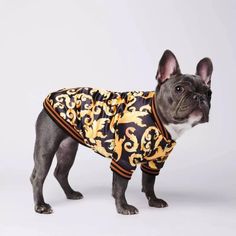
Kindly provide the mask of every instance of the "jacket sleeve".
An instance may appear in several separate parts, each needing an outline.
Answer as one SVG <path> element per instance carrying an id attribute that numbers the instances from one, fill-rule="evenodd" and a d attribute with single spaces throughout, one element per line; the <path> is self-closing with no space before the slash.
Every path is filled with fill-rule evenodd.
<path id="1" fill-rule="evenodd" d="M 158 160 L 152 160 L 154 161 L 149 161 L 145 163 L 141 164 L 141 170 L 145 173 L 153 175 L 159 175 L 160 170 L 164 165 L 165 162 L 164 161 L 160 162 L 156 161 Z"/>

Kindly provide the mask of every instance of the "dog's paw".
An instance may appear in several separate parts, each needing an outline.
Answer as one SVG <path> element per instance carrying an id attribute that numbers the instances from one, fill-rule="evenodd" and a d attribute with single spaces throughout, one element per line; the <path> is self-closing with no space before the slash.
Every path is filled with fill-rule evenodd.
<path id="1" fill-rule="evenodd" d="M 53 211 L 50 205 L 45 203 L 44 204 L 36 205 L 35 206 L 35 210 L 37 213 L 44 214 L 49 214 L 53 213 Z"/>
<path id="2" fill-rule="evenodd" d="M 82 199 L 83 197 L 83 196 L 80 192 L 74 191 L 66 195 L 67 199 L 76 200 Z"/>
<path id="3" fill-rule="evenodd" d="M 163 208 L 168 206 L 167 202 L 165 202 L 165 201 L 161 199 L 156 198 L 154 199 L 150 199 L 149 201 L 149 205 L 150 207 Z"/>
<path id="4" fill-rule="evenodd" d="M 117 207 L 117 212 L 120 214 L 127 215 L 131 215 L 138 214 L 139 212 L 137 208 L 131 205 L 125 204 L 127 205 L 124 205 Z"/>

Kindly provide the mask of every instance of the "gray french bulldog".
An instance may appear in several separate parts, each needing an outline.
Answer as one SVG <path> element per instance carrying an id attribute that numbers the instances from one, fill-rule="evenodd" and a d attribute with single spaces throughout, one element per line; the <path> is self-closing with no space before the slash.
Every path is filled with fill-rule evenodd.
<path id="1" fill-rule="evenodd" d="M 57 158 L 57 164 L 54 174 L 65 193 L 68 199 L 82 199 L 83 195 L 79 192 L 73 190 L 68 181 L 68 175 L 74 161 L 79 143 L 91 148 L 102 155 L 112 159 L 111 168 L 113 172 L 112 194 L 115 199 L 117 212 L 125 215 L 138 214 L 137 208 L 127 203 L 125 193 L 130 178 L 137 164 L 141 164 L 142 176 L 142 189 L 148 200 L 149 206 L 159 208 L 168 206 L 164 200 L 157 198 L 154 189 L 155 179 L 178 138 L 187 130 L 198 124 L 208 122 L 210 109 L 211 91 L 210 86 L 213 67 L 210 58 L 203 58 L 197 65 L 195 75 L 181 73 L 176 57 L 170 50 L 166 50 L 160 60 L 156 76 L 158 83 L 155 91 L 149 92 L 133 92 L 119 93 L 86 88 L 63 89 L 49 95 L 44 103 L 44 108 L 39 115 L 36 124 L 36 139 L 34 151 L 34 168 L 30 179 L 33 187 L 33 193 L 36 212 L 40 213 L 49 214 L 53 212 L 51 206 L 44 201 L 43 192 L 43 185 L 55 154 Z"/>

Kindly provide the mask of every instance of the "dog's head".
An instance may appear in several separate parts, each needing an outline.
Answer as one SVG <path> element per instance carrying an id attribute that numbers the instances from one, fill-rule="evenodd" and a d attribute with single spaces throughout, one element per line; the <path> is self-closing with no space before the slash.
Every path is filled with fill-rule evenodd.
<path id="1" fill-rule="evenodd" d="M 170 50 L 166 50 L 160 60 L 156 78 L 158 81 L 158 85 L 156 89 L 156 95 L 157 111 L 164 124 L 168 125 L 171 124 L 182 124 L 186 123 L 191 124 L 192 127 L 198 124 L 208 122 L 209 118 L 210 102 L 212 93 L 210 87 L 213 68 L 212 61 L 208 58 L 204 58 L 200 60 L 196 67 L 196 74 L 182 74 L 177 60 L 174 54 Z"/>

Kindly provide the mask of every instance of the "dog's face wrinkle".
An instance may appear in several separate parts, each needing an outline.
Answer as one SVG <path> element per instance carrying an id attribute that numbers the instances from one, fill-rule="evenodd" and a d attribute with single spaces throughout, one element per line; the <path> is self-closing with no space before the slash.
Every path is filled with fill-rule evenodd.
<path id="1" fill-rule="evenodd" d="M 175 115 L 176 119 L 177 117 L 181 120 L 182 119 L 186 119 L 186 115 L 182 118 L 183 117 L 178 117 L 178 113 L 179 113 L 183 112 L 181 113 L 188 112 L 186 113 L 192 112 L 197 105 L 197 103 L 195 107 L 191 106 L 193 108 L 188 108 L 190 107 L 191 103 L 190 99 L 191 95 L 191 93 L 187 93 L 186 95 L 182 97 L 180 101 L 179 101 L 175 110 Z"/>

